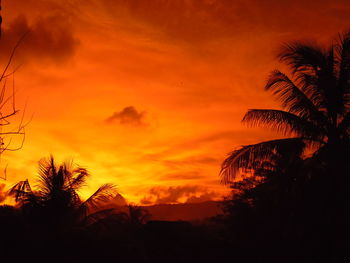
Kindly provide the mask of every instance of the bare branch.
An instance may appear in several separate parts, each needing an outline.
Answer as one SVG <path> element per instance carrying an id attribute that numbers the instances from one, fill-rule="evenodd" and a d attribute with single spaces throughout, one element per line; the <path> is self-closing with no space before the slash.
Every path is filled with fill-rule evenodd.
<path id="1" fill-rule="evenodd" d="M 15 73 L 20 66 L 17 66 L 12 72 L 8 73 L 7 72 L 11 64 L 16 51 L 19 46 L 29 32 L 29 30 L 20 38 L 12 50 L 12 51 L 5 67 L 1 74 L 0 78 L 0 82 L 4 81 L 0 91 L 0 162 L 2 154 L 6 151 L 15 151 L 20 150 L 23 146 L 26 138 L 25 133 L 25 127 L 31 120 L 25 123 L 24 124 L 24 120 L 26 109 L 26 104 L 21 117 L 18 126 L 16 125 L 14 129 L 9 129 L 12 125 L 14 118 L 19 112 L 16 105 Z M 21 141 L 17 147 L 11 147 L 13 140 L 12 140 L 15 135 L 21 136 Z M 10 92 L 11 94 L 7 95 L 7 81 L 9 77 L 12 77 L 12 87 Z M 4 170 L 4 176 L 0 177 L 1 179 L 6 180 L 7 178 L 6 171 L 7 173 L 7 164 Z M 7 129 L 3 131 L 3 127 L 7 127 Z"/>
<path id="2" fill-rule="evenodd" d="M 12 51 L 8 61 L 4 70 L 3 71 L 3 72 L 0 78 L 0 82 L 1 82 L 6 74 L 7 71 L 11 63 L 17 49 L 26 36 L 28 35 L 29 31 L 26 32 L 26 33 L 22 35 L 22 36 L 18 41 Z"/>

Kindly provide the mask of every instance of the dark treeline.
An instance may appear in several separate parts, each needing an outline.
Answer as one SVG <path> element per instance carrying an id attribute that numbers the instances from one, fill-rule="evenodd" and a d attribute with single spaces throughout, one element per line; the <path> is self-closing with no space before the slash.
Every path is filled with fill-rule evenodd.
<path id="1" fill-rule="evenodd" d="M 39 162 L 39 176 L 34 190 L 28 180 L 19 182 L 10 189 L 9 193 L 17 202 L 17 206 L 0 206 L 0 216 L 2 247 L 2 256 L 16 262 L 31 260 L 42 262 L 88 262 L 92 261 L 101 262 L 183 262 L 213 261 L 221 257 L 225 250 L 217 229 L 213 224 L 201 225 L 183 221 L 174 222 L 166 221 L 151 221 L 150 216 L 144 209 L 131 205 L 127 206 L 127 210 L 116 207 L 111 207 L 109 201 L 118 194 L 115 187 L 109 184 L 103 185 L 85 201 L 81 200 L 77 192 L 84 184 L 89 174 L 86 169 L 80 167 L 74 168 L 69 162 L 57 166 L 52 158 Z"/>
<path id="2" fill-rule="evenodd" d="M 199 223 L 184 222 L 152 221 L 145 210 L 130 205 L 127 212 L 103 205 L 117 193 L 115 187 L 109 184 L 103 185 L 88 200 L 82 201 L 77 192 L 84 184 L 88 174 L 84 168 L 74 168 L 67 164 L 57 166 L 52 158 L 40 163 L 38 186 L 33 190 L 28 181 L 19 182 L 8 192 L 17 202 L 16 206 L 0 206 L 0 216 L 3 257 L 8 256 L 15 262 L 32 259 L 41 262 L 82 262 L 86 261 L 109 262 L 216 262 L 229 260 L 235 262 L 347 262 L 350 258 L 347 254 L 350 249 L 350 213 L 349 196 L 350 179 L 349 175 L 350 161 L 350 31 L 339 36 L 329 47 L 320 47 L 313 43 L 296 42 L 285 45 L 278 56 L 290 69 L 289 76 L 277 70 L 272 72 L 265 87 L 281 102 L 283 110 L 249 110 L 242 120 L 252 125 L 268 127 L 281 132 L 283 138 L 244 146 L 232 152 L 222 165 L 221 177 L 223 182 L 232 188 L 232 196 L 223 201 L 223 214 Z"/>

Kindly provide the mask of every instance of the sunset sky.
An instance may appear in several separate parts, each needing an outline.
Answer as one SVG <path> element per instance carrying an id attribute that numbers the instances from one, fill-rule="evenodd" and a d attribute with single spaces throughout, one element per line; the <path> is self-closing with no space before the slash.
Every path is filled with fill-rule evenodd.
<path id="1" fill-rule="evenodd" d="M 90 171 L 91 177 L 82 195 L 90 194 L 101 184 L 109 182 L 117 185 L 119 191 L 128 201 L 143 205 L 161 203 L 194 202 L 219 199 L 229 191 L 220 182 L 219 173 L 221 164 L 228 152 L 242 145 L 280 136 L 260 129 L 246 127 L 239 122 L 248 108 L 275 108 L 280 106 L 263 87 L 270 71 L 276 68 L 284 69 L 276 59 L 276 54 L 283 43 L 296 40 L 316 40 L 321 43 L 328 43 L 349 26 L 350 9 L 349 0 L 337 1 L 316 1 L 199 0 L 2 0 L 2 38 L 0 42 L 0 61 L 3 68 L 12 48 L 23 34 L 28 33 L 15 55 L 10 71 L 21 65 L 15 74 L 16 99 L 17 107 L 22 110 L 27 102 L 25 120 L 32 119 L 27 127 L 24 147 L 20 151 L 3 153 L 0 168 L 7 166 L 7 180 L 0 181 L 9 187 L 16 182 L 28 178 L 34 186 L 38 160 L 51 154 L 59 161 L 70 159 Z"/>

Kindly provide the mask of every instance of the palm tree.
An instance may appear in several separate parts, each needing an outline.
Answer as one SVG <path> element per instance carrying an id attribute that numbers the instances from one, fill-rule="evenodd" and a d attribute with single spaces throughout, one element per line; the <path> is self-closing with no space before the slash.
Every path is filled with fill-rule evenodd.
<path id="1" fill-rule="evenodd" d="M 305 254 L 312 253 L 313 249 L 319 252 L 324 248 L 328 251 L 333 249 L 332 256 L 339 254 L 336 249 L 349 238 L 350 207 L 348 203 L 348 190 L 350 186 L 349 174 L 350 165 L 350 30 L 340 35 L 333 44 L 325 48 L 309 43 L 296 42 L 285 45 L 278 56 L 291 70 L 291 77 L 275 69 L 269 77 L 265 88 L 281 101 L 282 110 L 270 109 L 250 109 L 243 118 L 243 122 L 253 126 L 259 126 L 271 128 L 282 133 L 284 138 L 277 139 L 244 146 L 232 152 L 224 162 L 220 173 L 223 183 L 230 184 L 239 193 L 227 204 L 228 215 L 236 219 L 231 220 L 235 230 L 253 228 L 249 241 L 258 240 L 258 248 L 265 242 L 271 246 L 273 240 L 276 247 L 286 241 L 306 247 Z M 242 178 L 241 182 L 235 182 Z"/>
<path id="2" fill-rule="evenodd" d="M 334 174 L 344 172 L 343 166 L 350 160 L 350 140 L 349 136 L 350 126 L 350 30 L 340 35 L 336 42 L 325 49 L 314 44 L 298 42 L 285 45 L 278 56 L 281 61 L 287 64 L 291 71 L 291 78 L 278 70 L 273 70 L 264 89 L 270 91 L 281 101 L 283 110 L 267 109 L 250 109 L 244 116 L 243 121 L 253 126 L 259 126 L 268 127 L 281 132 L 285 135 L 290 137 L 244 146 L 237 150 L 233 151 L 223 163 L 220 175 L 224 183 L 229 183 L 236 178 L 239 173 L 249 171 L 253 173 L 259 169 L 277 153 L 285 152 L 291 159 L 302 156 L 306 149 L 312 152 L 312 159 L 308 160 L 315 165 L 316 161 L 328 171 L 333 170 Z"/>
<path id="3" fill-rule="evenodd" d="M 78 190 L 84 185 L 89 174 L 86 169 L 79 167 L 73 168 L 71 163 L 64 163 L 60 165 L 56 165 L 52 156 L 47 160 L 41 160 L 39 163 L 39 174 L 37 190 L 33 191 L 28 181 L 29 180 L 21 181 L 12 187 L 9 194 L 15 197 L 16 202 L 18 202 L 23 211 L 35 220 L 45 221 L 50 227 L 65 228 L 93 221 L 98 218 L 98 214 L 106 213 L 109 211 L 99 211 L 99 204 L 107 201 L 117 193 L 115 187 L 110 184 L 105 184 L 98 188 L 96 192 L 91 195 L 87 200 L 82 201 L 78 194 Z"/>

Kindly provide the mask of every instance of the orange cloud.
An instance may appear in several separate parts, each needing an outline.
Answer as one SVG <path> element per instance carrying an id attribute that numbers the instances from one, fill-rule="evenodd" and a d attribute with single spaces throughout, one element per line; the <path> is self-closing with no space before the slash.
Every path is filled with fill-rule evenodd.
<path id="1" fill-rule="evenodd" d="M 149 190 L 149 194 L 144 197 L 141 201 L 141 204 L 147 205 L 150 204 L 166 204 L 184 202 L 193 203 L 206 201 L 216 199 L 221 196 L 217 193 L 208 191 L 209 190 L 203 187 L 192 185 L 183 185 L 185 186 L 163 187 L 154 187 Z"/>

